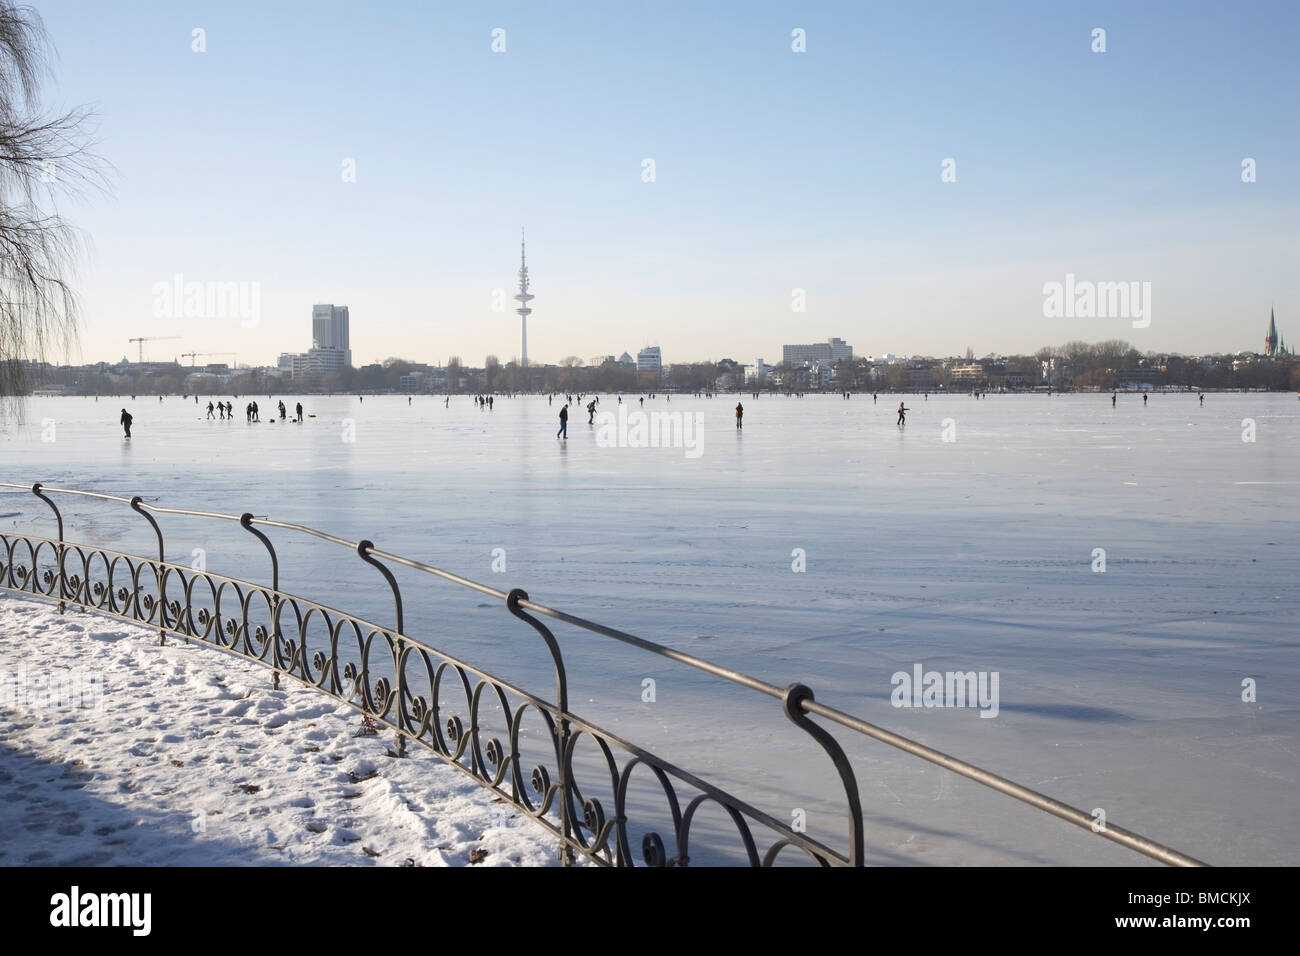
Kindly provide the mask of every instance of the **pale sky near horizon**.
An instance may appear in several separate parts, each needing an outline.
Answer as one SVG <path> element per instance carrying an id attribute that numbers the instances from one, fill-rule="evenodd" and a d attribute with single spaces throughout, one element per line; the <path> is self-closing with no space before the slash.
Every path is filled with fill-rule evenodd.
<path id="1" fill-rule="evenodd" d="M 545 363 L 661 346 L 665 361 L 780 359 L 781 344 L 844 337 L 859 354 L 1023 353 L 1070 340 L 1126 339 L 1140 349 L 1192 352 L 1260 350 L 1271 305 L 1283 335 L 1300 346 L 1299 3 L 826 4 L 756 3 L 137 3 L 125 5 L 45 0 L 36 3 L 57 51 L 47 106 L 89 105 L 98 112 L 98 152 L 113 165 L 113 192 L 59 205 L 94 246 L 77 279 L 85 313 L 77 362 L 136 358 L 129 336 L 180 336 L 145 345 L 145 358 L 163 361 L 192 350 L 256 365 L 310 347 L 312 304 L 348 304 L 355 364 L 396 356 L 427 362 L 519 354 L 519 318 L 513 314 L 520 227 L 527 227 L 534 310 L 529 322 L 529 359 Z M 1079 280 L 1151 282 L 1151 324 L 1140 330 L 1123 318 L 1045 318 L 1043 286 L 1070 273 Z M 156 318 L 154 288 L 179 274 L 190 282 L 257 283 L 260 311 L 255 328 L 235 317 Z M 806 30 L 806 53 L 791 50 L 793 29 Z M 1242 160 L 1255 160 L 1257 182 L 1242 182 Z M 1106 53 L 1091 52 L 1096 27 L 1105 29 Z M 493 29 L 505 30 L 505 53 L 492 52 Z M 956 182 L 940 181 L 946 158 L 955 160 Z M 192 51 L 194 28 L 205 30 L 206 52 Z M 806 312 L 793 311 L 793 289 L 805 290 Z M 643 159 L 654 160 L 655 181 L 643 181 Z M 355 183 L 343 179 L 344 161 L 355 161 Z"/>

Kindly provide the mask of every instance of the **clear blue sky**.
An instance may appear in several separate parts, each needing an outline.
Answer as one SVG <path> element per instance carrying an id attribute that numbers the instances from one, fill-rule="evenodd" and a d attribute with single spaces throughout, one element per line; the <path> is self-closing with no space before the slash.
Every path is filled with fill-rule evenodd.
<path id="1" fill-rule="evenodd" d="M 348 304 L 356 363 L 397 355 L 422 361 L 518 355 L 519 318 L 491 308 L 495 288 L 513 295 L 520 226 L 527 226 L 535 296 L 528 348 L 534 362 L 662 346 L 665 361 L 780 358 L 780 344 L 843 336 L 860 353 L 947 354 L 1025 351 L 1074 339 L 1126 338 L 1143 350 L 1222 351 L 1260 348 L 1272 303 L 1282 332 L 1300 346 L 1300 3 L 385 3 L 101 3 L 37 2 L 58 52 L 50 106 L 92 105 L 99 113 L 99 152 L 116 167 L 114 193 L 62 207 L 94 243 L 79 279 L 86 315 L 79 356 L 86 361 L 135 356 L 129 335 L 182 335 L 147 347 L 147 357 L 166 360 L 183 351 L 230 352 L 257 364 L 310 346 L 312 303 Z M 1124 319 L 1044 318 L 1042 285 L 1070 272 L 1083 280 L 1152 282 L 1152 325 L 1139 331 Z M 153 285 L 179 273 L 189 281 L 260 282 L 261 322 L 153 317 Z M 1258 182 L 1241 182 L 1242 158 L 1256 159 Z M 806 30 L 807 53 L 791 52 L 792 29 Z M 1093 28 L 1105 28 L 1107 53 L 1091 52 Z M 957 182 L 940 182 L 941 162 L 955 159 Z M 206 53 L 191 52 L 193 28 L 206 30 Z M 506 30 L 506 53 L 492 53 L 492 29 Z M 806 289 L 807 312 L 791 311 L 794 288 Z M 344 159 L 356 160 L 356 183 L 341 181 Z M 642 159 L 655 160 L 656 182 L 642 182 Z"/>

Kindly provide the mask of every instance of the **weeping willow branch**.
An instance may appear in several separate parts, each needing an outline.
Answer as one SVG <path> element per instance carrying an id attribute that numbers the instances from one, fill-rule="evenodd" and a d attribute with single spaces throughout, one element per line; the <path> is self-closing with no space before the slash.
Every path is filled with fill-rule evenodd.
<path id="1" fill-rule="evenodd" d="M 0 1 L 0 415 L 17 408 L 16 399 L 28 389 L 26 361 L 41 361 L 53 353 L 69 354 L 76 342 L 80 305 L 71 281 L 85 248 L 76 230 L 57 212 L 60 197 L 79 198 L 88 190 L 107 186 L 104 164 L 91 152 L 93 114 L 84 108 L 51 115 L 40 109 L 40 83 L 48 74 L 51 49 L 41 18 L 34 10 Z"/>

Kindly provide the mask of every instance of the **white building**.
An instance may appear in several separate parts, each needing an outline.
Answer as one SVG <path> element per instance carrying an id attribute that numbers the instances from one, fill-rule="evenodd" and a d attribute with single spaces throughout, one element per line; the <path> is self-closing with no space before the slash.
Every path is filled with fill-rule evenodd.
<path id="1" fill-rule="evenodd" d="M 642 348 L 637 354 L 636 364 L 638 372 L 653 372 L 658 375 L 662 368 L 661 350 L 658 346 Z"/>
<path id="2" fill-rule="evenodd" d="M 348 306 L 335 306 L 331 304 L 317 304 L 313 306 L 312 319 L 313 329 L 312 336 L 312 350 L 332 350 L 342 353 L 339 365 L 352 365 L 352 358 L 350 348 L 349 312 Z"/>
<path id="3" fill-rule="evenodd" d="M 852 347 L 837 337 L 831 337 L 826 343 L 783 345 L 783 362 L 795 365 L 801 365 L 807 362 L 833 363 L 852 359 Z"/>
<path id="4" fill-rule="evenodd" d="M 307 352 L 293 357 L 292 376 L 295 382 L 318 385 L 324 376 L 343 367 L 343 351 L 335 349 L 321 349 L 313 348 Z"/>
<path id="5" fill-rule="evenodd" d="M 819 361 L 814 361 L 808 364 L 811 385 L 815 388 L 824 388 L 828 387 L 832 380 L 833 367 L 830 364 Z"/>

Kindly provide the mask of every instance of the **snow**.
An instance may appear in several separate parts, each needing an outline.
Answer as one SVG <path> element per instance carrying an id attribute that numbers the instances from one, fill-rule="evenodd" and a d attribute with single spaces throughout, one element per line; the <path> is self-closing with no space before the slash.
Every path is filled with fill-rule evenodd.
<path id="1" fill-rule="evenodd" d="M 471 852 L 487 851 L 479 866 L 557 864 L 556 841 L 457 771 L 418 751 L 405 760 L 389 756 L 392 739 L 359 734 L 361 715 L 291 680 L 272 690 L 266 670 L 206 648 L 173 641 L 160 648 L 155 632 L 71 610 L 62 618 L 52 606 L 0 596 L 0 829 L 0 865 L 469 865 Z"/>
<path id="2" fill-rule="evenodd" d="M 1192 394 L 1120 395 L 1012 396 L 907 396 L 907 428 L 893 424 L 898 397 L 742 397 L 745 431 L 734 430 L 735 397 L 648 399 L 645 408 L 703 415 L 702 449 L 603 447 L 582 414 L 571 417 L 568 441 L 554 439 L 559 401 L 499 397 L 490 413 L 463 398 L 307 397 L 304 425 L 204 421 L 198 406 L 178 400 L 40 399 L 29 402 L 26 425 L 0 442 L 0 479 L 144 496 L 163 505 L 275 516 L 408 556 L 689 652 L 782 686 L 803 681 L 826 703 L 960 757 L 1216 865 L 1295 864 L 1300 858 L 1296 747 L 1300 740 L 1297 486 L 1300 482 L 1300 404 L 1293 395 L 1208 393 L 1203 407 Z M 810 835 L 843 845 L 843 799 L 828 761 L 766 698 L 563 624 L 558 627 L 575 712 L 746 798 L 782 820 L 805 810 Z M 919 760 L 840 732 L 863 794 L 868 862 L 912 864 L 1133 864 L 1143 858 Z M 549 698 L 554 678 L 542 643 L 495 600 L 398 568 L 409 634 Z M 394 612 L 384 580 L 349 550 L 275 531 L 283 588 L 386 624 Z M 200 550 L 211 570 L 266 582 L 270 563 L 262 546 L 235 525 L 162 516 L 169 559 L 188 566 Z M 891 706 L 891 674 L 924 669 L 999 673 L 1000 713 Z M 70 536 L 148 554 L 153 533 L 126 507 L 59 497 Z M 0 494 L 0 528 L 50 535 L 51 515 L 30 493 Z M 115 419 L 124 403 L 136 414 L 133 440 L 124 443 Z M 1242 680 L 1256 680 L 1258 700 L 1242 700 Z M 1092 571 L 1095 549 L 1106 549 L 1106 572 Z M 233 665 L 223 657 L 203 665 L 222 675 Z M 793 571 L 794 549 L 806 552 L 806 571 Z"/>

